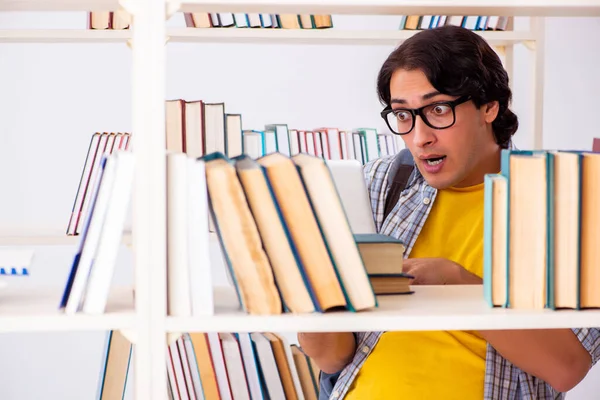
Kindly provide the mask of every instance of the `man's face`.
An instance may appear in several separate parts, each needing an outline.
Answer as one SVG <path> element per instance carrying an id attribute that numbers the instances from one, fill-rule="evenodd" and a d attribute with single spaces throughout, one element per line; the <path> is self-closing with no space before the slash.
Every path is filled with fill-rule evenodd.
<path id="1" fill-rule="evenodd" d="M 410 133 L 402 136 L 406 146 L 413 155 L 417 167 L 430 186 L 439 189 L 450 187 L 465 187 L 483 182 L 484 166 L 490 162 L 485 160 L 498 150 L 490 125 L 497 114 L 497 102 L 491 103 L 477 109 L 471 100 L 454 107 L 455 121 L 451 127 L 444 129 L 435 129 L 425 124 L 420 116 L 416 117 L 414 127 Z M 392 76 L 390 86 L 392 109 L 409 108 L 417 108 L 443 101 L 455 101 L 456 97 L 439 93 L 431 84 L 422 71 L 398 69 Z M 452 113 L 448 107 L 433 107 L 435 113 Z M 429 121 L 434 120 L 433 114 Z"/>

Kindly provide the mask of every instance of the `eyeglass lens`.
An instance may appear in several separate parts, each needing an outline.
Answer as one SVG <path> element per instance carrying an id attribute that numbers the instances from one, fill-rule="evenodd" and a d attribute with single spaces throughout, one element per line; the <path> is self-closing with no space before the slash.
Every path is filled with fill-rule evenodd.
<path id="1" fill-rule="evenodd" d="M 454 123 L 454 110 L 450 105 L 441 103 L 442 104 L 432 104 L 422 109 L 421 116 L 426 124 L 432 127 L 440 129 L 446 128 L 450 126 Z M 414 122 L 414 118 L 412 113 L 410 110 L 402 109 L 396 109 L 387 115 L 388 122 L 391 128 L 397 128 L 396 133 L 401 134 L 407 133 L 413 128 Z"/>

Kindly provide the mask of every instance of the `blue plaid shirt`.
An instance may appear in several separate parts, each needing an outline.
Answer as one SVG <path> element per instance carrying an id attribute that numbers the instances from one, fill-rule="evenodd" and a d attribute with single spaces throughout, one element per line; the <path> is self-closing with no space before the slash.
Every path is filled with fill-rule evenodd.
<path id="1" fill-rule="evenodd" d="M 426 183 L 423 177 L 417 171 L 408 183 L 398 202 L 385 220 L 383 219 L 389 169 L 395 156 L 389 156 L 372 161 L 365 165 L 364 171 L 376 225 L 379 232 L 402 240 L 406 245 L 405 257 L 408 257 L 434 203 L 437 191 Z M 521 370 L 504 358 L 492 347 L 488 343 L 486 354 L 486 367 L 484 385 L 484 400 L 511 400 L 515 399 L 532 400 L 564 399 L 564 393 L 558 392 L 543 381 Z M 359 370 L 377 343 L 383 332 L 357 332 L 355 336 L 357 344 L 357 350 L 351 363 L 337 374 L 321 374 L 321 387 L 319 399 L 342 399 L 349 389 Z M 573 331 L 591 356 L 593 364 L 600 358 L 600 330 L 595 328 L 578 328 Z"/>

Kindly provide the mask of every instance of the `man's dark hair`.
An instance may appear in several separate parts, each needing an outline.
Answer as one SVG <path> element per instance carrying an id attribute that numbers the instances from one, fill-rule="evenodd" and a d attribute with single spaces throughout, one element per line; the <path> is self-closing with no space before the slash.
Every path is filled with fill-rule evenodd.
<path id="1" fill-rule="evenodd" d="M 377 81 L 377 87 L 379 98 L 386 106 L 390 106 L 390 83 L 392 75 L 398 69 L 421 70 L 435 89 L 442 93 L 453 96 L 471 95 L 474 103 L 477 107 L 492 101 L 498 101 L 499 105 L 498 115 L 492 124 L 495 140 L 503 148 L 507 148 L 518 127 L 518 117 L 508 108 L 512 97 L 508 75 L 501 62 L 500 58 L 481 36 L 467 29 L 451 25 L 441 27 L 422 31 L 405 41 L 389 55 L 380 70 Z"/>

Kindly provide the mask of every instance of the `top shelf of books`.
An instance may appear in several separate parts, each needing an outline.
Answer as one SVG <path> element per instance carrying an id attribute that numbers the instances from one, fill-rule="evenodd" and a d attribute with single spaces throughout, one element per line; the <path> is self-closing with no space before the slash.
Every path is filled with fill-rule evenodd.
<path id="1" fill-rule="evenodd" d="M 252 13 L 256 12 L 277 13 L 348 14 L 370 15 L 383 14 L 410 15 L 440 14 L 455 15 L 498 15 L 521 16 L 558 16 L 562 17 L 579 16 L 600 16 L 600 3 L 596 0 L 285 0 L 183 0 L 181 11 L 192 12 L 237 12 Z M 116 10 L 119 6 L 119 0 L 5 0 L 0 3 L 0 11 L 91 11 Z"/>
<path id="2" fill-rule="evenodd" d="M 388 14 L 393 15 L 419 15 L 434 14 L 457 15 L 496 15 L 519 16 L 587 16 L 600 15 L 600 3 L 596 0 L 288 0 L 284 1 L 278 0 L 183 0 L 182 5 L 182 11 L 228 12 L 248 12 L 282 13 L 345 14 L 370 15 Z"/>

